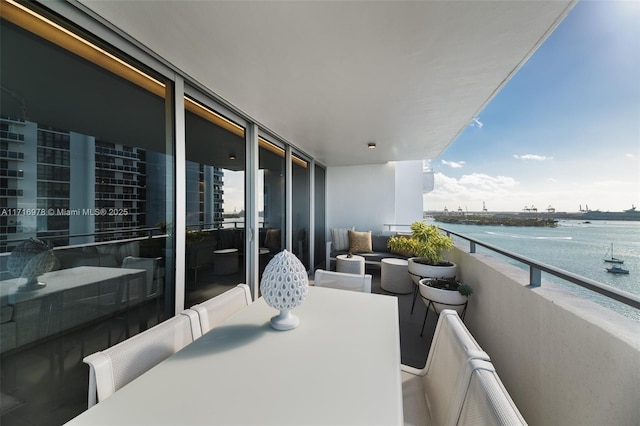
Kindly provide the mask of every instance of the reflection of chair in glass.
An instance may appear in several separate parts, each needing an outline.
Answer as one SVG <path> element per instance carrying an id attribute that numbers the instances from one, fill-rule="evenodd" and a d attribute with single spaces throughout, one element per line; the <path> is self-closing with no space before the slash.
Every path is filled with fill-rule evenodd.
<path id="1" fill-rule="evenodd" d="M 130 382 L 202 335 L 197 313 L 191 310 L 185 310 L 180 314 L 124 341 L 112 347 L 85 357 L 83 361 L 90 366 L 89 377 L 88 406 L 90 407 L 105 399 Z"/>
<path id="2" fill-rule="evenodd" d="M 113 339 L 112 326 L 117 323 L 122 327 L 115 340 L 116 341 L 130 336 L 130 317 L 131 299 L 140 299 L 139 295 L 142 291 L 142 280 L 138 278 L 133 278 L 128 275 L 124 275 L 114 280 L 107 280 L 100 282 L 95 286 L 85 286 L 72 289 L 64 293 L 62 318 L 64 327 L 69 328 L 74 324 L 89 324 L 97 320 L 103 320 L 94 328 L 89 331 L 89 335 L 93 336 L 97 335 L 99 329 L 106 327 L 107 333 L 107 345 L 111 346 Z M 81 344 L 81 356 L 85 354 L 85 339 L 83 338 Z"/>
<path id="3" fill-rule="evenodd" d="M 146 279 L 143 291 L 144 291 L 140 301 L 147 301 L 155 299 L 156 303 L 156 307 L 157 321 L 160 322 L 160 297 L 163 291 L 163 281 L 164 275 L 163 270 L 160 266 L 162 259 L 161 257 L 151 258 L 128 256 L 123 259 L 122 268 L 135 269 L 142 269 L 146 271 Z"/>
<path id="4" fill-rule="evenodd" d="M 292 241 L 292 249 L 294 254 L 304 263 L 306 263 L 305 253 L 306 241 L 306 228 L 298 228 L 293 230 Z"/>
<path id="5" fill-rule="evenodd" d="M 249 287 L 245 284 L 240 284 L 232 289 L 227 291 L 200 304 L 192 306 L 191 309 L 198 312 L 202 333 L 203 334 L 210 330 L 238 311 L 252 303 L 251 295 Z"/>
<path id="6" fill-rule="evenodd" d="M 160 282 L 162 278 L 160 264 L 162 258 L 149 258 L 128 256 L 123 259 L 122 268 L 135 269 L 144 269 L 146 272 L 146 279 L 144 299 L 148 300 L 159 297 L 162 291 L 162 286 Z"/>
<path id="7" fill-rule="evenodd" d="M 355 274 L 327 271 L 320 269 L 315 270 L 314 285 L 320 287 L 324 287 L 371 293 L 371 282 L 372 276 L 368 274 L 361 275 Z"/>
<path id="8" fill-rule="evenodd" d="M 265 232 L 264 243 L 264 247 L 268 249 L 273 254 L 279 253 L 281 250 L 281 230 L 278 228 L 268 228 Z"/>
<path id="9" fill-rule="evenodd" d="M 198 269 L 202 267 L 208 267 L 213 263 L 214 251 L 217 245 L 216 241 L 212 238 L 207 238 L 201 241 L 197 241 L 187 242 L 186 251 L 186 269 L 194 269 L 194 283 L 197 283 L 198 279 Z"/>

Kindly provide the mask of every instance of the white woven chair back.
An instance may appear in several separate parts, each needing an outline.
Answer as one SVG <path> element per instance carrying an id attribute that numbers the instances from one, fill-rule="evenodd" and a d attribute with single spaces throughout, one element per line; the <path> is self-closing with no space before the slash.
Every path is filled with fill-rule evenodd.
<path id="1" fill-rule="evenodd" d="M 329 271 L 319 269 L 315 271 L 314 280 L 314 285 L 318 287 L 323 287 L 371 293 L 371 282 L 372 276 L 368 274 L 361 275 Z"/>
<path id="2" fill-rule="evenodd" d="M 238 311 L 252 303 L 250 288 L 245 284 L 240 284 L 235 287 L 227 291 L 200 304 L 190 307 L 198 313 L 202 330 L 202 334 L 204 334 L 227 319 Z"/>
<path id="3" fill-rule="evenodd" d="M 89 382 L 89 407 L 105 399 L 124 386 L 202 335 L 197 312 L 187 310 L 182 313 L 109 348 L 85 357 L 83 361 L 90 365 Z"/>
<path id="4" fill-rule="evenodd" d="M 527 424 L 503 385 L 491 363 L 486 361 L 473 360 L 470 380 L 456 424 L 461 426 L 474 425 L 492 425 L 515 426 Z"/>
<path id="5" fill-rule="evenodd" d="M 425 393 L 429 396 L 431 415 L 434 424 L 453 424 L 448 422 L 451 412 L 451 404 L 461 404 L 465 389 L 464 376 L 470 373 L 463 367 L 469 359 L 480 359 L 489 360 L 489 356 L 483 351 L 464 325 L 456 311 L 452 310 L 443 310 L 440 315 L 425 367 L 425 374 L 423 378 Z"/>

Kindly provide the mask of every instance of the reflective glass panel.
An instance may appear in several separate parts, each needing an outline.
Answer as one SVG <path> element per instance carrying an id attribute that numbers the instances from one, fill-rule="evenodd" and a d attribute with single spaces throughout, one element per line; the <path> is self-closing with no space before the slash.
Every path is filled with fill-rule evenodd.
<path id="1" fill-rule="evenodd" d="M 259 269 L 260 276 L 270 259 L 284 248 L 285 228 L 285 158 L 283 149 L 261 138 L 259 144 L 258 204 L 259 226 Z"/>
<path id="2" fill-rule="evenodd" d="M 2 378 L 2 424 L 62 424 L 87 408 L 88 367 L 82 363 L 82 358 L 145 330 L 173 313 L 172 235 L 166 231 L 173 220 L 174 148 L 167 124 L 169 83 L 127 59 L 127 65 L 96 45 L 58 32 L 44 21 L 27 18 L 18 26 L 3 19 L 0 25 L 1 77 L 0 132 L 0 343 Z M 46 27 L 51 41 L 32 33 Z M 3 2 L 2 7 L 14 7 Z"/>
<path id="3" fill-rule="evenodd" d="M 314 195 L 315 199 L 314 210 L 315 241 L 314 258 L 314 270 L 319 268 L 324 269 L 329 269 L 325 267 L 326 249 L 326 228 L 325 224 L 326 220 L 325 214 L 326 204 L 326 170 L 322 167 L 316 164 L 315 167 L 314 179 L 315 183 L 314 188 Z"/>
<path id="4" fill-rule="evenodd" d="M 245 133 L 244 129 L 207 106 L 191 98 L 185 98 L 186 168 L 186 278 L 185 307 L 202 302 L 227 290 L 235 284 L 246 282 L 245 273 Z"/>
<path id="5" fill-rule="evenodd" d="M 292 159 L 292 251 L 303 263 L 308 271 L 310 269 L 309 247 L 310 201 L 310 167 L 308 162 L 293 154 Z"/>

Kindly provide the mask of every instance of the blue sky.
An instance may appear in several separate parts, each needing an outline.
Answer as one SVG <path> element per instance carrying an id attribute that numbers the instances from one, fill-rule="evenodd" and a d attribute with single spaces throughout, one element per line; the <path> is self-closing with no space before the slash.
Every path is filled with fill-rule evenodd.
<path id="1" fill-rule="evenodd" d="M 541 211 L 552 205 L 558 211 L 573 212 L 588 205 L 591 210 L 620 211 L 634 205 L 640 210 L 640 1 L 603 1 L 583 0 L 577 4 L 560 25 L 468 127 L 438 158 L 430 161 L 435 173 L 435 190 L 424 196 L 424 210 L 457 210 L 480 211 L 484 201 L 489 211 L 520 211 L 526 206 L 534 206 Z"/>

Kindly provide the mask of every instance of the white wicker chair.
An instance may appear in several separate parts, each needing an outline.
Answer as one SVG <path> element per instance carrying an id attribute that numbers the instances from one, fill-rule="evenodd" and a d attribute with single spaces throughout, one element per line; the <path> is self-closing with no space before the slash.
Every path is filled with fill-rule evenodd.
<path id="1" fill-rule="evenodd" d="M 456 311 L 452 310 L 443 310 L 440 315 L 424 369 L 418 369 L 405 365 L 401 365 L 403 385 L 403 399 L 405 418 L 405 424 L 456 424 L 453 418 L 459 411 L 469 380 L 470 372 L 467 367 L 468 361 L 474 359 L 489 360 L 489 356 L 484 352 L 464 325 Z"/>
<path id="2" fill-rule="evenodd" d="M 319 269 L 315 271 L 314 280 L 314 285 L 318 287 L 324 287 L 371 293 L 371 282 L 372 276 L 369 274 L 360 275 L 356 274 L 344 273 L 329 271 Z"/>
<path id="3" fill-rule="evenodd" d="M 469 365 L 470 377 L 459 414 L 456 419 L 456 425 L 490 425 L 515 426 L 527 424 L 502 383 L 496 372 L 492 363 L 484 360 L 471 360 Z"/>
<path id="4" fill-rule="evenodd" d="M 185 310 L 180 314 L 128 339 L 102 351 L 87 356 L 82 360 L 90 366 L 89 377 L 88 406 L 90 407 L 105 399 L 124 386 L 202 335 L 197 312 L 190 310 Z"/>
<path id="5" fill-rule="evenodd" d="M 202 334 L 204 334 L 219 324 L 238 311 L 252 303 L 251 293 L 248 285 L 244 284 L 238 284 L 237 286 L 229 290 L 202 303 L 192 306 L 191 309 L 197 312 L 199 316 Z"/>

